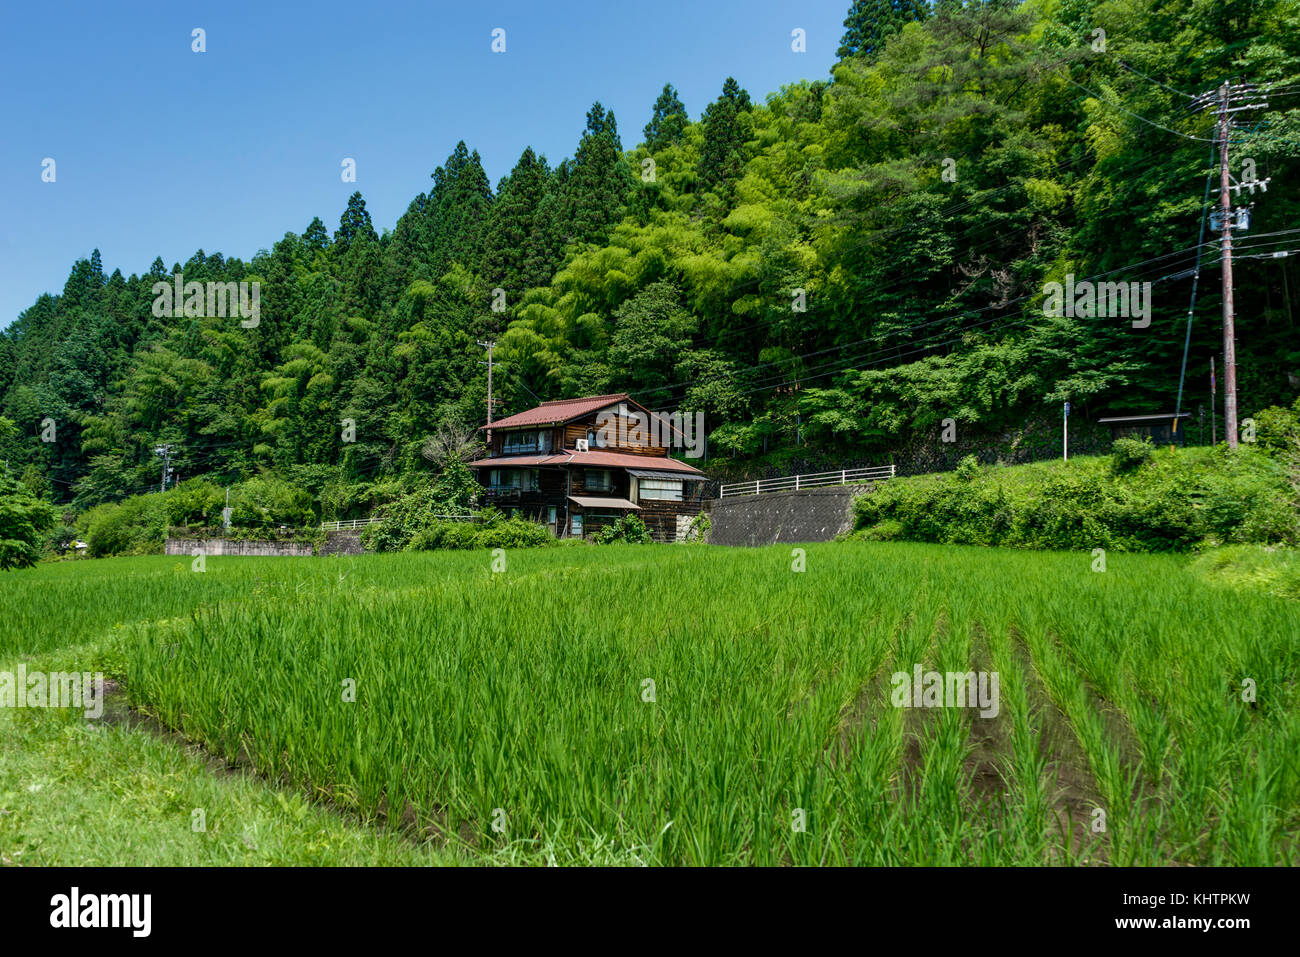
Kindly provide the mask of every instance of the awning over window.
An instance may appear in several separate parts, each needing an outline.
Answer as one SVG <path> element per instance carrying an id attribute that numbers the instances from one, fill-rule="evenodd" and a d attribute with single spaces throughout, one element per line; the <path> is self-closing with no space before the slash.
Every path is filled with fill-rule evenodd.
<path id="1" fill-rule="evenodd" d="M 700 474 L 695 474 L 670 471 L 628 468 L 626 472 L 630 475 L 640 478 L 665 479 L 670 479 L 688 481 L 707 481 L 707 476 Z"/>
<path id="2" fill-rule="evenodd" d="M 624 498 L 583 496 L 570 496 L 570 501 L 585 508 L 603 508 L 619 510 L 641 510 L 639 506 Z"/>

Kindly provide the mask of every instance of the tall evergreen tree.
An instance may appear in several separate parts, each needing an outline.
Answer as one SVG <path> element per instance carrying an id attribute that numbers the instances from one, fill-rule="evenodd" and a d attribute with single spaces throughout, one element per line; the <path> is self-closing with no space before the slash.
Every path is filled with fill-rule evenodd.
<path id="1" fill-rule="evenodd" d="M 493 199 L 491 187 L 477 150 L 470 152 L 464 141 L 459 141 L 444 166 L 437 167 L 432 175 L 434 186 L 424 211 L 428 249 L 428 266 L 432 278 L 440 277 L 455 261 L 472 270 L 477 269 L 481 260 L 483 231 Z"/>
<path id="2" fill-rule="evenodd" d="M 538 209 L 546 198 L 550 173 L 545 159 L 537 157 L 532 148 L 528 146 L 511 172 L 500 184 L 487 224 L 481 272 L 488 284 L 506 289 L 514 301 L 524 289 L 545 284 L 551 278 L 550 271 L 526 267 L 529 239 L 537 225 Z"/>
<path id="3" fill-rule="evenodd" d="M 646 147 L 653 153 L 679 142 L 689 120 L 686 110 L 672 84 L 666 83 L 654 105 L 652 115 L 643 132 Z"/>
<path id="4" fill-rule="evenodd" d="M 317 252 L 324 251 L 330 244 L 330 239 L 327 231 L 319 217 L 314 217 L 302 236 L 303 245 L 309 255 L 313 255 Z"/>
<path id="5" fill-rule="evenodd" d="M 931 14 L 927 0 L 855 0 L 843 24 L 846 30 L 837 53 L 841 59 L 853 56 L 876 57 L 889 37 L 901 31 L 905 23 L 924 21 Z"/>
<path id="6" fill-rule="evenodd" d="M 341 253 L 345 253 L 355 240 L 362 235 L 372 241 L 377 241 L 378 237 L 373 228 L 371 220 L 360 191 L 353 193 L 341 218 L 339 228 L 335 233 L 334 239 Z"/>
<path id="7" fill-rule="evenodd" d="M 744 163 L 743 147 L 745 143 L 746 131 L 741 117 L 751 106 L 749 94 L 739 86 L 734 78 L 728 77 L 724 83 L 721 95 L 706 108 L 703 119 L 704 143 L 699 164 L 699 177 L 703 189 L 727 192 L 739 175 Z"/>
<path id="8" fill-rule="evenodd" d="M 628 196 L 634 185 L 634 176 L 622 156 L 622 146 L 614 113 L 596 102 L 588 112 L 586 128 L 575 155 L 571 174 L 565 184 L 562 208 L 564 220 L 560 225 L 568 242 L 580 243 L 603 242 L 614 225 L 621 220 Z"/>

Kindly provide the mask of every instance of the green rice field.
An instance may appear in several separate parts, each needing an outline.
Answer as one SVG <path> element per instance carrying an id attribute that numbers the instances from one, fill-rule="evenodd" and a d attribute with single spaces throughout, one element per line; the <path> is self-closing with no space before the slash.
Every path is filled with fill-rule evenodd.
<path id="1" fill-rule="evenodd" d="M 207 558 L 205 572 L 191 571 L 190 560 L 162 556 L 53 564 L 0 576 L 0 669 L 50 656 L 119 678 L 130 706 L 215 756 L 313 805 L 462 862 L 727 865 L 1114 864 L 1296 864 L 1300 809 L 1300 603 L 1260 592 L 1218 587 L 1196 574 L 1186 556 L 1110 554 L 1101 573 L 1090 555 L 891 543 L 850 542 L 734 550 L 701 546 L 616 546 L 515 550 L 498 573 L 488 552 L 403 554 L 311 559 Z M 998 675 L 997 715 L 969 707 L 898 707 L 892 675 L 925 671 Z"/>

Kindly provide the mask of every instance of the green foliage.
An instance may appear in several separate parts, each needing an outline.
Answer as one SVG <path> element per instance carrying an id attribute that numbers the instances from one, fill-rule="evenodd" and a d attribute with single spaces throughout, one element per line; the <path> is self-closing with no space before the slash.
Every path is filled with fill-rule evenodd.
<path id="1" fill-rule="evenodd" d="M 652 535 L 642 519 L 634 514 L 630 513 L 623 516 L 613 523 L 603 526 L 594 540 L 598 544 L 611 544 L 615 543 L 634 544 L 651 544 L 653 540 Z"/>
<path id="2" fill-rule="evenodd" d="M 47 533 L 54 525 L 58 513 L 51 505 L 35 497 L 26 486 L 7 477 L 0 477 L 0 571 L 29 567 L 40 558 Z"/>
<path id="3" fill-rule="evenodd" d="M 1264 409 L 1253 416 L 1256 424 L 1256 442 L 1261 450 L 1280 456 L 1300 454 L 1300 398 L 1291 408 L 1272 406 Z"/>
<path id="4" fill-rule="evenodd" d="M 341 251 L 345 252 L 357 241 L 377 241 L 378 237 L 373 228 L 372 223 L 360 191 L 353 193 L 349 199 L 347 207 L 340 220 L 340 225 L 334 236 L 334 242 Z M 319 245 L 319 235 L 313 232 L 312 238 L 314 244 Z"/>
<path id="5" fill-rule="evenodd" d="M 411 546 L 426 530 L 453 539 L 465 533 L 441 527 L 445 525 L 460 527 L 464 522 L 440 522 L 437 516 L 464 515 L 472 511 L 477 504 L 482 491 L 466 465 L 454 457 L 435 481 L 422 484 L 376 509 L 373 517 L 381 520 L 376 524 L 367 526 L 362 535 L 362 541 L 366 548 L 378 551 L 399 551 Z M 492 509 L 480 513 L 484 522 L 491 524 L 500 513 Z M 471 545 L 459 546 L 428 546 L 414 547 L 475 547 Z"/>
<path id="6" fill-rule="evenodd" d="M 1098 547 L 1129 551 L 1189 550 L 1208 543 L 1300 543 L 1300 514 L 1290 502 L 1290 489 L 1284 469 L 1266 455 L 1245 448 L 1234 455 L 1221 448 L 1156 452 L 1145 468 L 1116 473 L 1109 458 L 1073 458 L 1069 461 L 986 469 L 974 475 L 939 474 L 889 480 L 855 500 L 855 526 L 868 538 L 1050 549 L 1090 549 Z"/>
<path id="7" fill-rule="evenodd" d="M 165 492 L 167 522 L 172 525 L 220 525 L 225 499 L 225 490 L 202 479 L 190 479 Z"/>
<path id="8" fill-rule="evenodd" d="M 702 121 L 704 137 L 698 171 L 700 184 L 705 189 L 720 191 L 729 196 L 731 187 L 741 174 L 745 159 L 743 152 L 747 137 L 746 116 L 751 107 L 749 94 L 738 85 L 734 78 L 728 77 L 724 83 L 721 95 L 707 107 Z"/>
<path id="9" fill-rule="evenodd" d="M 250 528 L 285 526 L 297 528 L 316 524 L 312 498 L 308 492 L 270 474 L 255 477 L 235 486 L 231 493 L 232 524 Z"/>
<path id="10" fill-rule="evenodd" d="M 686 532 L 685 542 L 709 543 L 710 537 L 713 525 L 710 515 L 706 512 L 701 512 L 692 518 Z"/>
<path id="11" fill-rule="evenodd" d="M 1141 439 L 1122 437 L 1114 440 L 1112 447 L 1112 465 L 1115 471 L 1121 473 L 1133 471 L 1153 460 L 1155 453 L 1154 447 L 1148 438 Z"/>
<path id="12" fill-rule="evenodd" d="M 979 462 L 977 456 L 972 454 L 964 457 L 959 463 L 954 473 L 956 480 L 963 482 L 969 482 L 973 481 L 978 477 L 980 470 Z"/>
<path id="13" fill-rule="evenodd" d="M 556 541 L 546 526 L 517 517 L 482 523 L 447 521 L 433 521 L 426 524 L 417 532 L 405 547 L 405 551 L 423 551 L 441 549 L 525 548 L 551 545 Z"/>
<path id="14" fill-rule="evenodd" d="M 846 30 L 837 53 L 838 57 L 862 56 L 871 57 L 879 54 L 888 38 L 901 30 L 904 24 L 910 21 L 924 21 L 929 15 L 929 5 L 921 0 L 854 0 L 844 24 Z"/>
<path id="15" fill-rule="evenodd" d="M 667 83 L 653 106 L 652 117 L 643 130 L 645 147 L 652 152 L 657 152 L 679 143 L 689 122 L 687 111 L 671 83 Z"/>
<path id="16" fill-rule="evenodd" d="M 161 552 L 167 527 L 167 513 L 166 496 L 160 493 L 130 497 L 120 503 L 104 503 L 82 514 L 78 520 L 78 527 L 82 529 L 91 557 L 104 557 L 114 555 L 139 555 Z"/>

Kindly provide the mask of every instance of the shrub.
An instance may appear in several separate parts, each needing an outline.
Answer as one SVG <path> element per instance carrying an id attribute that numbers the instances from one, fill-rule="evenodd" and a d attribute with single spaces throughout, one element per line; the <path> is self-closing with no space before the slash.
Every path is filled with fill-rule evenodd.
<path id="1" fill-rule="evenodd" d="M 1112 447 L 1112 462 L 1114 470 L 1118 473 L 1133 471 L 1152 460 L 1154 456 L 1154 447 L 1149 439 L 1139 439 L 1121 437 L 1114 440 Z"/>
<path id="2" fill-rule="evenodd" d="M 632 544 L 648 544 L 652 542 L 652 536 L 644 522 L 640 517 L 634 514 L 627 514 L 612 524 L 604 526 L 594 540 L 599 544 L 609 544 L 617 542 Z"/>
<path id="3" fill-rule="evenodd" d="M 1256 442 L 1261 450 L 1270 453 L 1286 452 L 1295 450 L 1300 451 L 1300 398 L 1290 409 L 1274 406 L 1260 411 L 1253 416 L 1256 423 Z"/>
<path id="4" fill-rule="evenodd" d="M 872 541 L 891 541 L 900 539 L 904 537 L 905 527 L 902 522 L 895 519 L 888 519 L 862 530 L 857 537 Z"/>
<path id="5" fill-rule="evenodd" d="M 453 461 L 436 481 L 425 483 L 376 509 L 373 516 L 382 520 L 378 524 L 368 526 L 362 536 L 364 547 L 379 551 L 398 551 L 409 548 L 423 549 L 431 547 L 475 547 L 471 545 L 416 545 L 417 538 L 421 543 L 441 540 L 448 530 L 435 528 L 439 524 L 457 525 L 462 523 L 441 521 L 435 516 L 466 513 L 471 510 L 482 491 L 463 462 Z M 498 510 L 489 507 L 480 513 L 481 525 L 494 524 L 503 518 Z"/>
<path id="6" fill-rule="evenodd" d="M 157 553 L 161 552 L 167 524 L 167 515 L 164 494 L 155 493 L 129 498 L 119 504 L 108 503 L 97 506 L 82 515 L 78 522 L 78 526 L 85 529 L 85 539 L 91 556 L 132 555 Z"/>
<path id="7" fill-rule="evenodd" d="M 545 546 L 555 542 L 547 527 L 518 518 L 500 519 L 488 523 L 477 523 L 454 521 L 435 521 L 418 530 L 405 547 L 405 551 L 421 551 L 441 549 L 512 548 Z"/>
<path id="8" fill-rule="evenodd" d="M 1300 543 L 1300 512 L 1291 504 L 1294 496 L 1285 463 L 1247 446 L 1231 454 L 1223 447 L 1151 454 L 1145 467 L 1117 472 L 1113 457 L 1082 457 L 1071 461 L 982 470 L 977 477 L 964 479 L 950 473 L 890 480 L 854 501 L 855 525 L 860 538 L 893 538 L 949 544 L 976 544 L 1063 549 L 1102 547 L 1138 551 L 1190 550 L 1207 540 L 1214 542 Z M 1145 458 L 1153 451 L 1134 441 L 1133 455 Z"/>

